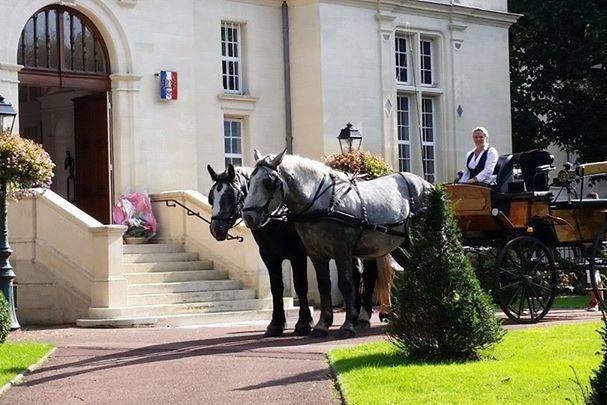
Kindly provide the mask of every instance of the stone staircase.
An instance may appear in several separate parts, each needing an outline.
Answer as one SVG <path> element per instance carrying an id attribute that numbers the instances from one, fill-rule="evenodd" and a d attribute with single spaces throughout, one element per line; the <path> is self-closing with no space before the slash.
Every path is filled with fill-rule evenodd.
<path id="1" fill-rule="evenodd" d="M 212 261 L 199 257 L 198 253 L 185 252 L 183 246 L 175 244 L 124 245 L 123 267 L 128 286 L 127 307 L 123 309 L 121 318 L 97 319 L 83 319 L 76 321 L 79 327 L 159 327 L 199 325 L 264 320 L 270 320 L 272 311 L 272 298 L 256 299 L 254 290 L 243 288 L 240 282 L 229 279 L 226 271 L 214 270 Z M 288 316 L 297 316 L 298 309 L 294 307 L 292 298 L 285 298 L 285 309 Z"/>

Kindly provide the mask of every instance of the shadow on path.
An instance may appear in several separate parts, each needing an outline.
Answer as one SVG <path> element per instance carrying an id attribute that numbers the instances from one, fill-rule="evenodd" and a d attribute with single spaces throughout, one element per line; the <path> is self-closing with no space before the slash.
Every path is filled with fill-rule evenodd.
<path id="1" fill-rule="evenodd" d="M 344 341 L 338 341 L 333 337 L 321 338 L 286 336 L 278 338 L 264 338 L 262 333 L 257 332 L 232 336 L 226 336 L 214 338 L 174 342 L 147 346 L 88 358 L 67 363 L 46 366 L 32 373 L 21 386 L 33 386 L 88 373 L 122 367 L 176 360 L 202 356 L 217 355 L 227 355 L 241 357 L 257 357 L 283 359 L 321 359 L 325 351 L 320 348 L 315 349 L 314 345 L 330 343 L 357 344 L 357 338 Z M 325 379 L 327 375 L 319 372 L 294 376 L 285 379 L 295 382 Z M 379 325 L 359 332 L 358 338 L 373 336 L 383 335 L 383 328 Z M 94 350 L 115 350 L 104 347 L 68 346 L 59 349 L 57 358 L 65 351 L 71 349 Z M 283 350 L 294 347 L 310 347 L 309 351 L 295 351 Z M 281 382 L 269 382 L 258 386 L 272 386 Z M 241 389 L 256 389 L 254 386 Z"/>

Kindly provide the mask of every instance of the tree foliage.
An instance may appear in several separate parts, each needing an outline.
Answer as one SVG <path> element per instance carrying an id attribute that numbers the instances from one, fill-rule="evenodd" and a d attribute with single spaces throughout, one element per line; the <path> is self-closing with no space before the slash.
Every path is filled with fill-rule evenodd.
<path id="1" fill-rule="evenodd" d="M 9 305 L 7 300 L 2 292 L 0 292 L 0 344 L 4 343 L 6 339 L 10 332 L 11 325 L 11 321 L 9 311 Z"/>
<path id="2" fill-rule="evenodd" d="M 397 346 L 410 356 L 421 358 L 472 359 L 478 357 L 479 351 L 499 341 L 504 333 L 497 318 L 490 298 L 482 289 L 460 241 L 461 236 L 451 205 L 448 201 L 443 186 L 437 186 L 427 197 L 427 206 L 422 216 L 410 250 L 410 256 L 405 269 L 396 281 L 393 296 L 394 300 L 387 331 Z"/>
<path id="3" fill-rule="evenodd" d="M 585 402 L 589 405 L 600 405 L 607 404 L 607 320 L 603 316 L 603 326 L 600 333 L 603 340 L 602 349 L 602 355 L 603 357 L 602 362 L 590 378 L 590 388 Z"/>
<path id="4" fill-rule="evenodd" d="M 377 178 L 392 173 L 393 171 L 389 163 L 388 163 L 380 156 L 374 155 L 365 151 L 355 151 L 347 153 L 331 155 L 325 159 L 327 165 L 334 169 L 357 175 L 365 175 L 369 178 Z"/>
<path id="5" fill-rule="evenodd" d="M 511 89 L 512 98 L 513 138 L 515 150 L 519 151 L 546 146 L 552 143 L 577 154 L 581 163 L 607 159 L 607 0 L 509 0 L 509 11 L 524 14 L 510 29 Z"/>
<path id="6" fill-rule="evenodd" d="M 42 146 L 30 140 L 5 132 L 0 135 L 0 182 L 8 186 L 10 190 L 24 189 L 36 187 L 49 187 L 52 181 L 54 165 L 48 153 L 44 150 Z"/>

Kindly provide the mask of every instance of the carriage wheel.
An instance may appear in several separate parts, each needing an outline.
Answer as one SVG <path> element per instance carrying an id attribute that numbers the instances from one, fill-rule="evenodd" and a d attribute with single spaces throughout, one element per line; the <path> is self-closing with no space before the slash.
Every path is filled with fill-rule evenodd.
<path id="1" fill-rule="evenodd" d="M 538 239 L 528 236 L 521 236 L 511 240 L 499 251 L 495 267 L 496 297 L 499 305 L 503 311 L 509 318 L 518 323 L 535 323 L 542 319 L 549 311 L 555 298 L 558 279 L 553 255 L 549 248 Z"/>
<path id="2" fill-rule="evenodd" d="M 602 310 L 607 310 L 607 226 L 607 222 L 602 228 L 595 238 L 589 260 L 588 272 L 594 295 L 599 303 Z"/>

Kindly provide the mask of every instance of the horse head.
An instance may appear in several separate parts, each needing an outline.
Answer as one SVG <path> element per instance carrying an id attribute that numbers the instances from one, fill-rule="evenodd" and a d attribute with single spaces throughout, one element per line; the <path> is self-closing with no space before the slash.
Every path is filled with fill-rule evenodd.
<path id="1" fill-rule="evenodd" d="M 245 199 L 247 186 L 245 181 L 237 174 L 233 165 L 229 164 L 227 168 L 223 173 L 217 174 L 209 164 L 207 167 L 208 171 L 214 183 L 209 192 L 208 196 L 208 200 L 212 208 L 212 215 L 210 227 L 210 232 L 216 240 L 221 241 L 226 240 L 229 229 L 234 226 L 238 218 L 240 218 L 243 204 Z"/>
<path id="2" fill-rule="evenodd" d="M 252 229 L 257 229 L 263 225 L 270 214 L 278 209 L 282 204 L 284 200 L 284 184 L 279 174 L 278 169 L 286 153 L 286 148 L 283 152 L 277 155 L 270 155 L 263 157 L 259 151 L 255 150 L 255 158 L 257 162 L 254 170 L 251 176 L 249 186 L 249 191 L 244 203 L 244 207 L 242 211 L 242 216 L 246 226 Z"/>

